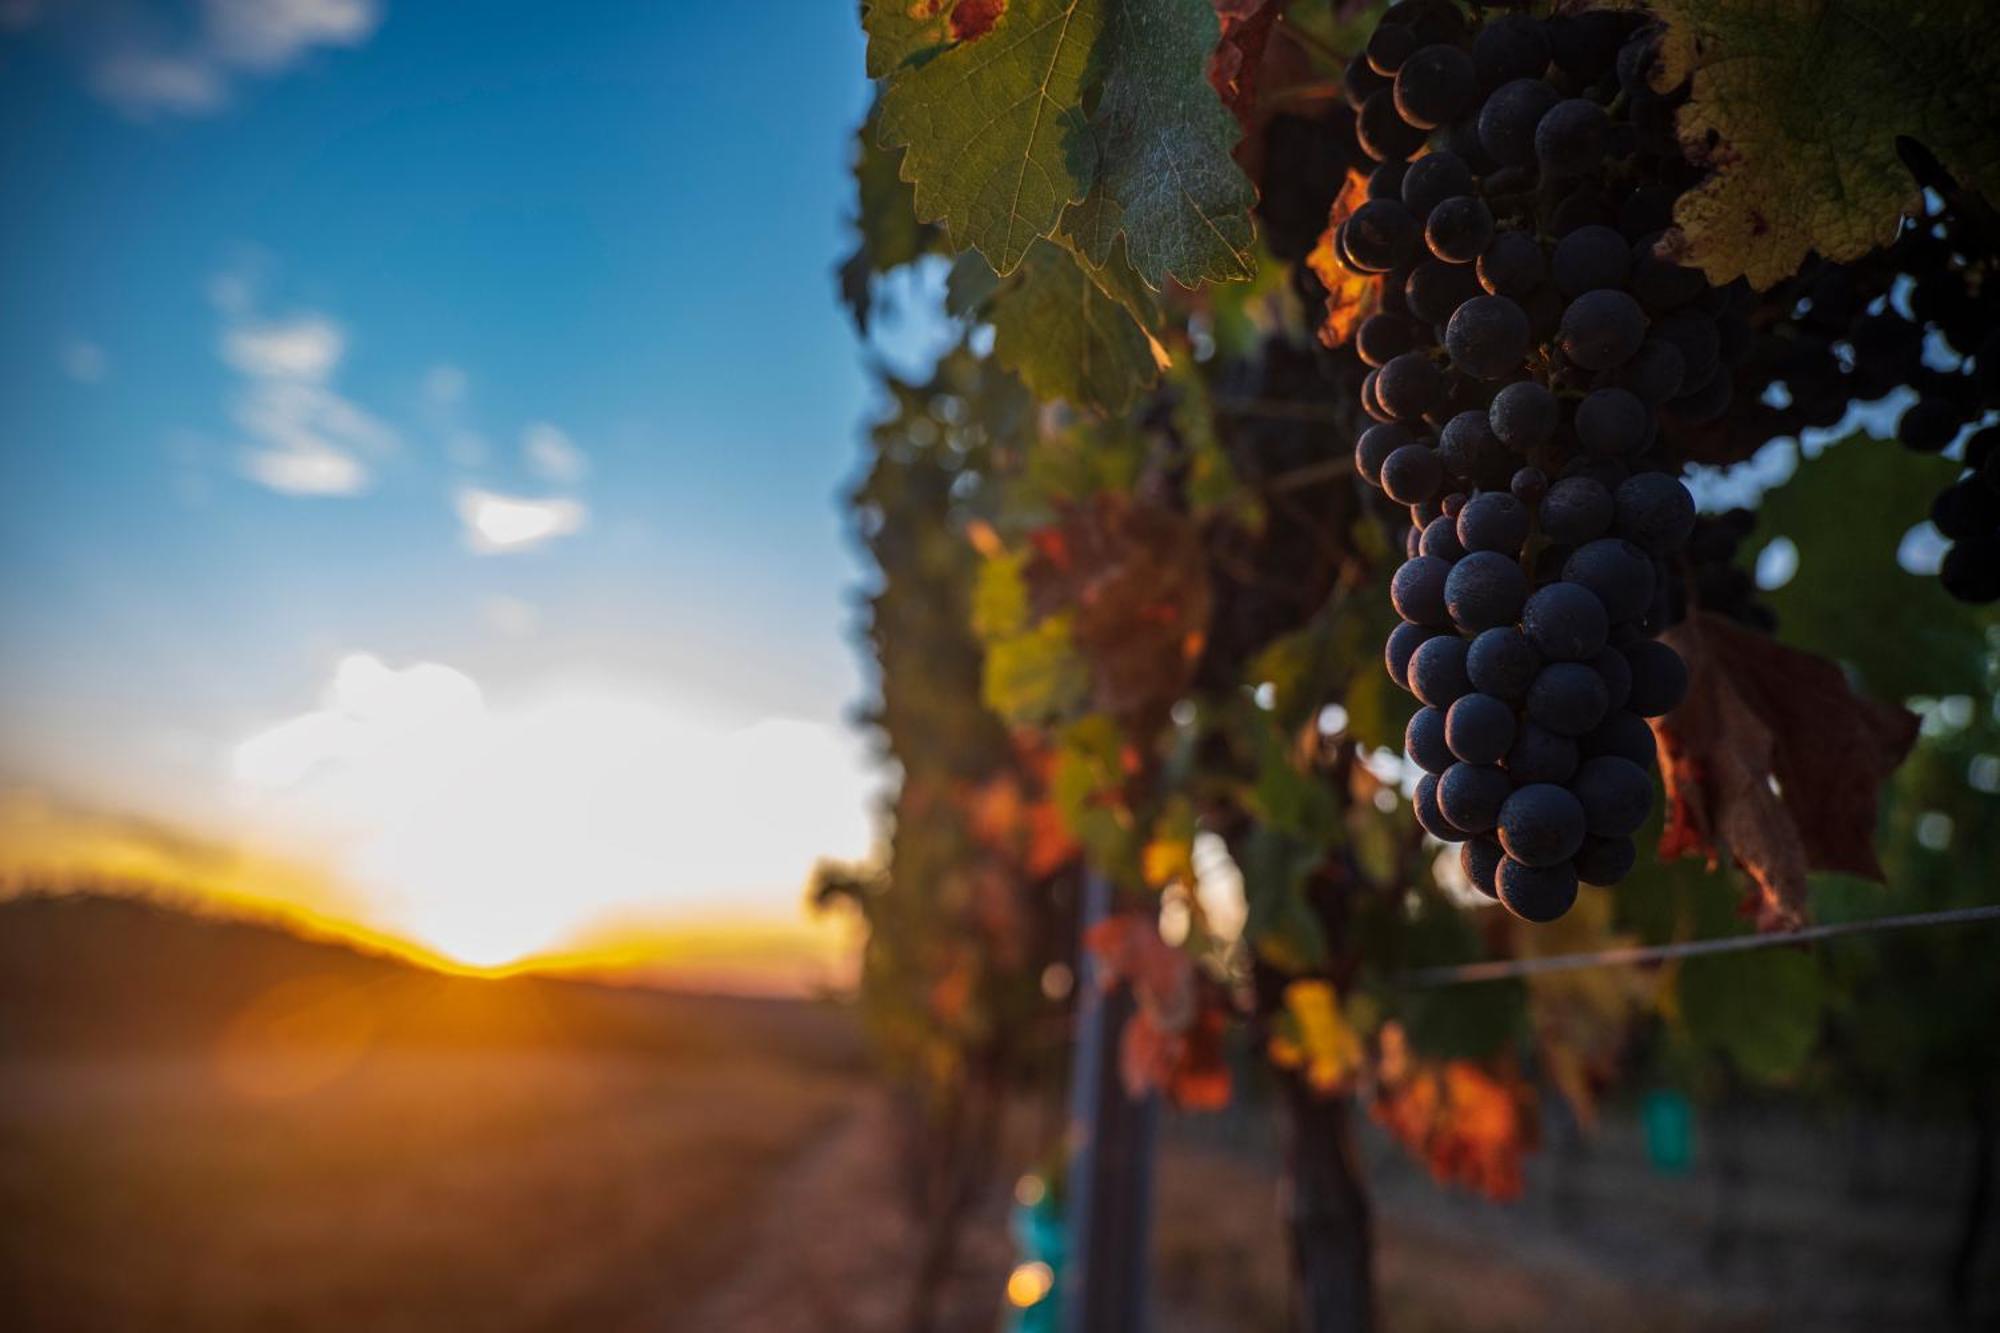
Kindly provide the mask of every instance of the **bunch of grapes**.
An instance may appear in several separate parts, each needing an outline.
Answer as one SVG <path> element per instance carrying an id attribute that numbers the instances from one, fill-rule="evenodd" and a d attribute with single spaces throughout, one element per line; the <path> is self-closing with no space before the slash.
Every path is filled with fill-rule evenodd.
<path id="1" fill-rule="evenodd" d="M 1851 264 L 1813 263 L 1764 298 L 1774 315 L 1760 335 L 1752 367 L 1768 383 L 1780 383 L 1797 426 L 1832 427 L 1857 402 L 1874 402 L 1906 389 L 1916 393 L 1897 421 L 1896 437 L 1908 450 L 1942 454 L 1964 438 L 1962 476 L 1938 495 L 1930 517 L 1951 543 L 1938 574 L 1950 595 L 1973 604 L 2000 601 L 2000 427 L 1991 423 L 2000 404 L 2000 265 L 1990 225 L 1976 204 L 1956 209 L 1935 193 L 1928 214 L 1908 220 L 1895 242 Z M 1968 199 L 1947 181 L 1952 196 Z"/>
<path id="2" fill-rule="evenodd" d="M 1346 76 L 1359 145 L 1375 162 L 1366 200 L 1335 229 L 1334 251 L 1351 269 L 1382 275 L 1383 307 L 1356 330 L 1356 351 L 1371 368 L 1360 395 L 1375 423 L 1356 442 L 1356 471 L 1411 514 L 1406 561 L 1393 576 L 1392 597 L 1402 620 L 1385 648 L 1389 675 L 1420 699 L 1405 745 L 1424 775 L 1416 790 L 1418 820 L 1430 834 L 1457 844 L 1470 882 L 1531 922 L 1556 919 L 1574 902 L 1579 882 L 1615 884 L 1633 867 L 1635 833 L 1653 811 L 1655 744 L 1646 720 L 1673 709 L 1688 685 L 1685 663 L 1655 637 L 1672 616 L 1669 570 L 1697 519 L 1669 434 L 1720 417 L 1753 346 L 1747 286 L 1712 288 L 1700 272 L 1677 264 L 1663 242 L 1675 197 L 1697 179 L 1671 134 L 1676 93 L 1651 87 L 1658 35 L 1630 10 L 1537 18 L 1509 12 L 1474 27 L 1446 0 L 1405 0 L 1390 8 Z"/>

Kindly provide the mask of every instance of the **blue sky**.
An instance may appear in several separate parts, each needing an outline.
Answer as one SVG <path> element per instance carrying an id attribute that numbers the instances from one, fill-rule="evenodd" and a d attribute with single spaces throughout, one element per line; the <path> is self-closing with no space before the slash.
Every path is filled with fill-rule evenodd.
<path id="1" fill-rule="evenodd" d="M 244 739 L 326 703 L 340 662 L 367 653 L 393 671 L 430 661 L 474 679 L 489 706 L 590 689 L 648 701 L 717 729 L 795 718 L 836 729 L 863 687 L 850 637 L 856 562 L 837 497 L 853 470 L 870 391 L 830 273 L 846 243 L 848 141 L 868 98 L 853 6 L 420 4 L 383 0 L 215 0 L 187 7 L 0 2 L 0 565 L 0 771 L 9 781 L 199 821 L 232 817 L 231 754 Z"/>

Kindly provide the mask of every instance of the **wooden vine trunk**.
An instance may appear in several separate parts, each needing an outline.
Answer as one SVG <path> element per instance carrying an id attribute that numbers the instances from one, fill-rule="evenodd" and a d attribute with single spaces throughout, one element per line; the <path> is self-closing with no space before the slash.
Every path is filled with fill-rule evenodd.
<path id="1" fill-rule="evenodd" d="M 1292 1280 L 1293 1326 L 1302 1333 L 1367 1333 L 1374 1328 L 1373 1236 L 1372 1212 L 1358 1155 L 1353 1122 L 1354 1104 L 1350 1098 L 1318 1095 L 1299 1078 L 1286 1078 L 1281 1085 L 1280 1115 L 1283 1135 L 1284 1175 L 1281 1184 L 1281 1215 L 1288 1232 Z"/>

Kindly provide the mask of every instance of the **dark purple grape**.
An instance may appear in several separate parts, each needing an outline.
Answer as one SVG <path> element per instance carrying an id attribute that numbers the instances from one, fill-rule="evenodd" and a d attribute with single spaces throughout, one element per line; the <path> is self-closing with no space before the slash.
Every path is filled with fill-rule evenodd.
<path id="1" fill-rule="evenodd" d="M 1631 837 L 1606 838 L 1587 836 L 1573 860 L 1574 873 L 1582 882 L 1605 887 L 1616 885 L 1629 875 L 1636 862 L 1636 847 Z"/>
<path id="2" fill-rule="evenodd" d="M 1619 456 L 1639 453 L 1650 441 L 1653 428 L 1652 413 L 1636 395 L 1623 388 L 1607 387 L 1590 392 L 1577 407 L 1574 424 L 1578 442 L 1585 451 L 1596 455 Z"/>
<path id="3" fill-rule="evenodd" d="M 1455 635 L 1442 634 L 1419 645 L 1412 657 L 1408 673 L 1410 688 L 1423 703 L 1443 710 L 1472 689 L 1466 665 L 1469 645 Z"/>
<path id="4" fill-rule="evenodd" d="M 1489 898 L 1497 898 L 1496 871 L 1505 854 L 1496 838 L 1482 835 L 1469 838 L 1460 846 L 1460 866 L 1468 881 L 1476 890 Z"/>
<path id="5" fill-rule="evenodd" d="M 1571 362 L 1588 370 L 1610 370 L 1629 360 L 1638 349 L 1646 335 L 1647 319 L 1636 301 L 1624 291 L 1601 289 L 1584 293 L 1569 304 L 1562 315 L 1558 338 L 1560 349 Z"/>
<path id="6" fill-rule="evenodd" d="M 1613 494 L 1597 481 L 1586 476 L 1571 476 L 1559 480 L 1551 485 L 1539 512 L 1542 531 L 1552 541 L 1565 546 L 1578 546 L 1603 534 L 1614 522 L 1615 506 Z"/>
<path id="7" fill-rule="evenodd" d="M 1536 289 L 1547 276 L 1547 266 L 1540 247 L 1530 234 L 1519 231 L 1504 231 L 1496 235 L 1478 258 L 1476 272 L 1481 287 L 1488 293 L 1520 300 Z"/>
<path id="8" fill-rule="evenodd" d="M 1603 680 L 1593 668 L 1583 662 L 1557 661 L 1544 667 L 1530 687 L 1526 707 L 1529 718 L 1544 727 L 1561 735 L 1576 737 L 1587 733 L 1601 722 L 1607 711 L 1607 697 Z"/>
<path id="9" fill-rule="evenodd" d="M 1584 761 L 1568 786 L 1584 811 L 1587 831 L 1594 836 L 1606 838 L 1627 837 L 1636 831 L 1651 814 L 1654 794 L 1651 779 L 1646 770 L 1626 759 L 1613 756 L 1600 756 Z"/>
<path id="10" fill-rule="evenodd" d="M 1484 200 L 1473 196 L 1461 195 L 1445 200 L 1432 209 L 1425 225 L 1424 235 L 1426 244 L 1433 255 L 1448 263 L 1471 264 L 1489 247 L 1494 235 L 1494 216 Z"/>
<path id="11" fill-rule="evenodd" d="M 1473 193 L 1475 186 L 1474 174 L 1459 155 L 1449 151 L 1438 151 L 1427 154 L 1408 165 L 1401 184 L 1401 199 L 1408 209 L 1419 218 L 1427 217 L 1434 207 L 1449 198 Z"/>
<path id="12" fill-rule="evenodd" d="M 1554 88 L 1538 78 L 1519 78 L 1503 84 L 1492 93 L 1478 114 L 1478 132 L 1481 145 L 1492 159 L 1503 166 L 1531 167 L 1536 164 L 1535 131 L 1542 117 L 1562 99 Z"/>
<path id="13" fill-rule="evenodd" d="M 1444 601 L 1444 587 L 1451 566 L 1442 560 L 1422 556 L 1405 562 L 1392 577 L 1391 588 L 1392 604 L 1403 619 L 1414 623 L 1448 629 L 1450 622 Z"/>
<path id="14" fill-rule="evenodd" d="M 1692 495 L 1678 478 L 1657 472 L 1642 472 L 1621 483 L 1614 495 L 1614 529 L 1617 534 L 1653 555 L 1667 556 L 1684 545 L 1695 525 L 1696 511 Z"/>
<path id="15" fill-rule="evenodd" d="M 1558 287 L 1567 297 L 1574 298 L 1589 290 L 1623 287 L 1631 260 L 1630 248 L 1622 235 L 1612 228 L 1594 224 L 1580 227 L 1562 237 L 1552 253 L 1551 272 Z"/>
<path id="16" fill-rule="evenodd" d="M 1579 765 L 1579 747 L 1577 741 L 1552 731 L 1531 719 L 1520 723 L 1515 740 L 1501 764 L 1517 784 L 1545 782 L 1566 783 Z"/>
<path id="17" fill-rule="evenodd" d="M 1435 452 L 1429 445 L 1419 442 L 1398 447 L 1383 463 L 1381 469 L 1381 487 L 1391 498 L 1402 504 L 1416 505 L 1433 497 L 1443 479 L 1442 465 Z"/>
<path id="18" fill-rule="evenodd" d="M 1501 625 L 1511 624 L 1520 616 L 1529 591 L 1529 578 L 1516 560 L 1493 551 L 1479 551 L 1468 554 L 1453 565 L 1446 583 L 1446 604 L 1453 622 L 1461 632 L 1470 634 Z"/>
<path id="19" fill-rule="evenodd" d="M 1605 646 L 1609 630 L 1609 619 L 1605 606 L 1593 592 L 1572 582 L 1558 581 L 1535 591 L 1527 600 L 1522 615 L 1522 630 L 1544 659 L 1553 662 L 1587 662 Z"/>
<path id="20" fill-rule="evenodd" d="M 1653 597 L 1655 576 L 1651 559 L 1635 545 L 1621 538 L 1607 537 L 1592 541 L 1578 548 L 1563 565 L 1562 576 L 1569 583 L 1579 585 L 1594 593 L 1613 622 L 1635 621 L 1644 614 Z"/>
<path id="21" fill-rule="evenodd" d="M 1571 791 L 1551 783 L 1533 783 L 1518 788 L 1505 801 L 1498 820 L 1499 838 L 1509 857 L 1528 866 L 1545 867 L 1567 862 L 1581 846 L 1587 827 L 1583 808 Z"/>
<path id="22" fill-rule="evenodd" d="M 1518 370 L 1531 342 L 1529 320 L 1518 304 L 1505 297 L 1482 295 L 1462 303 L 1450 317 L 1444 342 L 1455 367 L 1477 379 L 1494 380 Z"/>
<path id="23" fill-rule="evenodd" d="M 1405 622 L 1395 627 L 1386 640 L 1384 654 L 1386 668 L 1390 677 L 1399 687 L 1408 688 L 1407 673 L 1411 657 L 1421 643 L 1441 632 L 1435 629 Z"/>
<path id="24" fill-rule="evenodd" d="M 1469 836 L 1467 832 L 1456 828 L 1444 816 L 1438 803 L 1438 787 L 1440 778 L 1427 772 L 1415 785 L 1415 812 L 1420 826 L 1433 836 L 1444 842 L 1462 842 Z"/>
<path id="25" fill-rule="evenodd" d="M 1663 717 L 1680 703 L 1687 693 L 1688 675 L 1685 662 L 1672 647 L 1655 641 L 1640 641 L 1623 649 L 1632 670 L 1632 691 L 1626 705 L 1628 710 L 1642 717 Z"/>
<path id="26" fill-rule="evenodd" d="M 1415 711 L 1406 726 L 1405 749 L 1411 760 L 1427 773 L 1440 774 L 1457 761 L 1446 743 L 1446 715 L 1443 709 L 1425 705 Z"/>
<path id="27" fill-rule="evenodd" d="M 1531 923 L 1541 924 L 1557 920 L 1573 906 L 1578 890 L 1577 874 L 1569 862 L 1545 866 L 1528 866 L 1510 856 L 1503 859 L 1495 874 L 1496 894 L 1503 905 L 1516 916 Z"/>
<path id="28" fill-rule="evenodd" d="M 1461 762 L 1446 770 L 1439 778 L 1437 793 L 1438 805 L 1447 822 L 1454 827 L 1473 834 L 1490 832 L 1495 827 L 1504 804 L 1514 789 L 1509 777 L 1497 767 Z"/>
<path id="29" fill-rule="evenodd" d="M 1396 72 L 1394 87 L 1395 106 L 1405 121 L 1424 130 L 1438 128 L 1472 108 L 1478 100 L 1478 83 L 1471 57 L 1453 45 L 1439 43 L 1423 47 L 1407 58 Z"/>
<path id="30" fill-rule="evenodd" d="M 1356 471 L 1371 485 L 1381 486 L 1381 470 L 1388 457 L 1397 450 L 1414 443 L 1414 438 L 1404 426 L 1391 422 L 1380 422 L 1363 431 L 1357 442 L 1355 453 Z"/>
<path id="31" fill-rule="evenodd" d="M 1520 630 L 1512 626 L 1497 626 L 1477 634 L 1469 646 L 1467 660 L 1468 677 L 1477 691 L 1516 704 L 1525 699 L 1527 691 L 1542 664 L 1540 654 Z"/>
<path id="32" fill-rule="evenodd" d="M 1495 765 L 1512 745 L 1518 725 L 1511 706 L 1494 696 L 1474 692 L 1463 695 L 1449 707 L 1446 717 L 1446 737 L 1449 748 L 1458 759 L 1469 764 Z M 1473 826 L 1454 820 L 1464 828 Z"/>
<path id="33" fill-rule="evenodd" d="M 1547 387 L 1531 380 L 1523 380 L 1503 387 L 1495 396 L 1488 412 L 1489 423 L 1496 437 L 1509 447 L 1520 452 L 1530 451 L 1546 443 L 1553 434 L 1560 417 L 1559 403 Z"/>

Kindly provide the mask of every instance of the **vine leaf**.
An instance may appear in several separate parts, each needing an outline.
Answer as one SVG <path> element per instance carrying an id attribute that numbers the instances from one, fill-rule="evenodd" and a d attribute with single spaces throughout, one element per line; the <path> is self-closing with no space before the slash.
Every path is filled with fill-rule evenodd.
<path id="1" fill-rule="evenodd" d="M 2000 44 L 1989 39 L 1991 12 L 1983 0 L 1660 0 L 1652 7 L 1668 25 L 1655 87 L 1670 88 L 1692 76 L 1691 99 L 1679 114 L 1678 134 L 1690 153 L 1713 170 L 1707 181 L 1680 197 L 1674 217 L 1687 238 L 1686 258 L 1719 284 L 1742 274 L 1761 290 L 1792 274 L 1810 250 L 1834 260 L 1850 260 L 1893 238 L 1902 214 L 1918 203 L 1919 188 L 1895 150 L 1897 136 L 1908 136 L 1931 150 L 1964 184 L 2000 196 Z"/>
<path id="2" fill-rule="evenodd" d="M 1091 123 L 1100 168 L 1094 186 L 1063 226 L 1095 269 L 1110 263 L 1114 238 L 1123 231 L 1132 267 L 1156 290 L 1170 277 L 1185 286 L 1248 278 L 1254 273 L 1252 208 L 1256 192 L 1231 155 L 1241 130 L 1206 78 L 1206 65 L 1219 40 L 1218 19 L 1209 0 L 1122 0 L 1114 9 L 1103 38 L 1103 83 Z"/>
<path id="3" fill-rule="evenodd" d="M 1703 1044 L 1725 1051 L 1747 1075 L 1766 1081 L 1778 1081 L 1796 1074 L 1818 1042 L 1824 1004 L 1818 969 L 1811 955 L 1785 950 L 1756 955 L 1720 954 L 1686 960 L 1675 977 L 1676 1009 L 1689 1034 Z"/>
<path id="4" fill-rule="evenodd" d="M 1984 627 L 1994 617 L 1950 598 L 1933 576 L 1912 574 L 1897 565 L 1897 550 L 1910 527 L 1924 519 L 1934 495 L 1957 479 L 1962 466 L 1956 461 L 1911 453 L 1892 442 L 1858 435 L 1823 449 L 1757 505 L 1759 538 L 1789 537 L 1798 551 L 1797 572 L 1787 583 L 1763 595 L 1777 613 L 1787 640 L 1854 668 L 1872 695 L 1895 701 L 1918 695 L 1982 694 L 1984 687 Z M 1857 588 L 1869 588 L 1869 615 L 1853 614 Z"/>
<path id="5" fill-rule="evenodd" d="M 1129 912 L 1097 923 L 1086 933 L 1085 944 L 1103 968 L 1099 979 L 1106 992 L 1122 983 L 1129 986 L 1136 1006 L 1121 1035 L 1120 1073 L 1128 1094 L 1136 1098 L 1164 1089 L 1178 1105 L 1190 1109 L 1219 1109 L 1229 1101 L 1231 1085 L 1224 1049 L 1225 999 L 1196 975 L 1188 953 L 1164 943 L 1152 918 Z"/>
<path id="6" fill-rule="evenodd" d="M 1037 242 L 1018 271 L 990 299 L 989 316 L 995 335 L 994 351 L 1001 364 L 1018 373 L 1039 397 L 1060 399 L 1114 413 L 1122 413 L 1157 376 L 1166 353 L 1133 313 L 1133 305 L 1143 305 L 1141 292 L 1132 292 L 1111 275 L 1111 265 L 1093 274 L 1070 250 L 1051 241 Z M 1113 297 L 1109 287 L 1122 287 L 1131 304 Z"/>
<path id="7" fill-rule="evenodd" d="M 1287 984 L 1284 993 L 1284 1011 L 1277 1019 L 1267 1047 L 1271 1060 L 1280 1068 L 1298 1071 L 1316 1091 L 1327 1095 L 1345 1085 L 1363 1062 L 1362 1041 L 1343 1014 L 1333 985 L 1324 979 L 1300 979 Z"/>
<path id="8" fill-rule="evenodd" d="M 1742 864 L 1761 892 L 1753 912 L 1761 929 L 1792 929 L 1803 923 L 1808 870 L 1836 871 L 1879 881 L 1883 875 L 1873 847 L 1879 791 L 1915 741 L 1918 719 L 1905 709 L 1856 696 L 1838 666 L 1703 612 L 1662 636 L 1687 661 L 1691 680 L 1688 696 L 1676 710 L 1655 722 L 1670 809 L 1658 852 L 1662 859 L 1693 852 L 1715 859 L 1723 848 Z"/>
<path id="9" fill-rule="evenodd" d="M 1489 1068 L 1464 1060 L 1437 1062 L 1412 1056 L 1402 1025 L 1392 1021 L 1384 1025 L 1370 1115 L 1410 1152 L 1425 1162 L 1438 1184 L 1458 1184 L 1496 1200 L 1518 1199 L 1523 1190 L 1522 1163 L 1534 1140 L 1533 1089 L 1504 1064 Z"/>
<path id="10" fill-rule="evenodd" d="M 1250 128 L 1257 109 L 1257 78 L 1270 34 L 1283 8 L 1279 0 L 1212 0 L 1220 25 L 1220 36 L 1205 71 L 1212 87 L 1246 130 Z"/>
<path id="11" fill-rule="evenodd" d="M 943 221 L 956 248 L 977 248 L 1003 277 L 1018 267 L 1038 239 L 1052 233 L 1068 205 L 1082 200 L 1095 176 L 1097 149 L 1083 106 L 1106 16 L 1102 0 L 1016 0 L 985 29 L 916 63 L 889 64 L 884 71 L 892 75 L 881 101 L 881 143 L 905 149 L 901 174 L 915 185 L 915 209 L 919 221 Z M 880 39 L 886 52 L 908 50 L 908 12 L 885 0 L 863 14 L 870 31 L 871 74 L 878 66 L 874 48 Z"/>
<path id="12" fill-rule="evenodd" d="M 1066 510 L 1057 523 L 1033 533 L 1035 555 L 1025 571 L 1032 604 L 1045 615 L 1068 614 L 1075 643 L 1090 664 L 1096 706 L 1140 734 L 1149 734 L 1187 689 L 1208 623 L 1209 587 L 1199 532 L 1189 519 L 1169 509 L 1107 491 Z"/>

